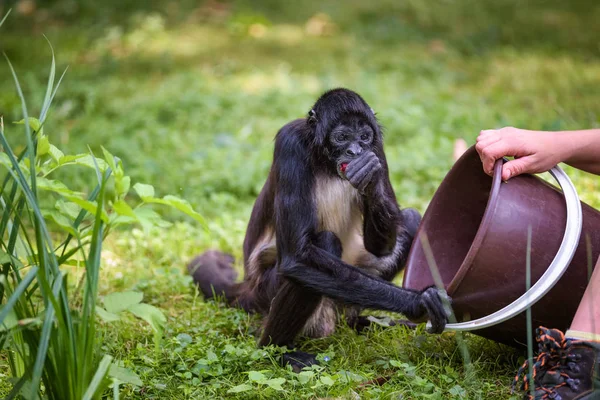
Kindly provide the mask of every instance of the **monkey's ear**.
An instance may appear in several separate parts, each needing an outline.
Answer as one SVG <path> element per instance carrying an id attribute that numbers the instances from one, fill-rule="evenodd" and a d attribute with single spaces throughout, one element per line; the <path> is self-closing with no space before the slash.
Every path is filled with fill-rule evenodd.
<path id="1" fill-rule="evenodd" d="M 312 108 L 308 113 L 308 122 L 311 123 L 315 123 L 317 122 L 317 118 L 316 113 Z"/>
<path id="2" fill-rule="evenodd" d="M 374 116 L 375 115 L 376 115 L 375 111 L 371 108 L 370 109 Z"/>

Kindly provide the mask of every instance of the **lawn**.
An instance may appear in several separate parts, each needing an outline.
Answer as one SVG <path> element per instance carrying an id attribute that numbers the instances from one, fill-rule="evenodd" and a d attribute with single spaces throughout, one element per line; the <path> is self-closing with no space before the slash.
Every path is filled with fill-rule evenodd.
<path id="1" fill-rule="evenodd" d="M 207 248 L 218 248 L 241 258 L 241 246 L 252 205 L 265 180 L 272 157 L 274 134 L 289 120 L 304 116 L 321 91 L 342 85 L 357 91 L 372 105 L 385 129 L 385 146 L 392 182 L 401 205 L 423 211 L 451 165 L 454 139 L 463 138 L 471 145 L 481 129 L 505 126 L 552 130 L 600 127 L 600 5 L 592 1 L 491 1 L 461 0 L 338 2 L 332 0 L 289 2 L 271 0 L 189 1 L 45 1 L 0 2 L 2 16 L 12 6 L 12 13 L 0 30 L 0 48 L 14 65 L 32 113 L 41 109 L 51 55 L 46 36 L 54 49 L 59 70 L 69 67 L 49 114 L 44 132 L 60 147 L 76 154 L 104 147 L 121 159 L 133 182 L 152 183 L 158 195 L 174 194 L 187 200 L 207 220 L 208 230 L 177 212 L 159 210 L 170 225 L 151 229 L 137 228 L 114 230 L 105 242 L 99 296 L 130 289 L 143 292 L 145 302 L 159 307 L 168 318 L 161 342 L 155 344 L 150 326 L 130 315 L 115 323 L 99 323 L 101 349 L 139 375 L 143 385 L 121 385 L 122 399 L 275 398 L 509 399 L 510 383 L 525 354 L 469 334 L 465 336 L 470 362 L 466 366 L 454 333 L 435 336 L 398 327 L 375 327 L 360 336 L 344 325 L 330 338 L 301 341 L 300 350 L 318 353 L 323 364 L 299 375 L 277 365 L 278 348 L 256 349 L 258 318 L 198 297 L 185 268 L 186 261 Z M 0 114 L 16 146 L 22 143 L 12 122 L 21 119 L 20 101 L 5 60 L 0 63 Z M 584 201 L 600 209 L 599 179 L 566 167 Z M 61 179 L 92 190 L 90 175 L 73 171 Z M 0 396 L 10 391 L 5 353 L 0 353 Z"/>

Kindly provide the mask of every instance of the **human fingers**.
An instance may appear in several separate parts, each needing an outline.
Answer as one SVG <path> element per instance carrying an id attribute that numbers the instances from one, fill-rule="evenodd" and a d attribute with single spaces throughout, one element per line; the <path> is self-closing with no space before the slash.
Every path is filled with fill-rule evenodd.
<path id="1" fill-rule="evenodd" d="M 521 156 L 519 157 L 530 155 L 528 154 L 521 154 L 522 150 L 511 142 L 504 140 L 500 140 L 484 147 L 479 152 L 483 167 L 484 170 L 487 174 L 492 175 L 495 161 L 505 156 Z"/>
<path id="2" fill-rule="evenodd" d="M 481 130 L 477 138 L 477 141 L 483 140 L 484 138 L 497 134 L 498 130 L 493 129 L 489 129 L 487 130 Z"/>
<path id="3" fill-rule="evenodd" d="M 512 177 L 525 173 L 529 173 L 542 172 L 535 170 L 535 161 L 532 156 L 525 156 L 527 157 L 517 158 L 509 161 L 504 164 L 502 170 L 502 180 L 506 181 Z"/>
<path id="4" fill-rule="evenodd" d="M 513 160 L 506 162 L 503 166 L 502 176 L 503 180 L 507 180 L 512 177 L 522 174 L 529 173 L 531 174 L 545 172 L 549 170 L 557 164 L 561 159 L 542 157 L 537 153 L 526 156 L 517 158 Z"/>
<path id="5" fill-rule="evenodd" d="M 481 157 L 483 149 L 493 144 L 502 140 L 502 136 L 499 134 L 494 134 L 492 135 L 488 135 L 477 141 L 476 146 L 476 150 Z"/>

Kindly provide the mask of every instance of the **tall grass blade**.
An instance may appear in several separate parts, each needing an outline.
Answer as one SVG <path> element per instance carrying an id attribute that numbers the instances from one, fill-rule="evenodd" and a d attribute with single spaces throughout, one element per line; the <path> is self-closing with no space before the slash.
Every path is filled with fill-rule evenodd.
<path id="1" fill-rule="evenodd" d="M 99 180 L 98 205 L 96 212 L 93 228 L 89 252 L 85 265 L 86 271 L 86 283 L 84 289 L 82 311 L 82 321 L 88 321 L 88 324 L 82 324 L 79 331 L 80 343 L 80 354 L 87 359 L 93 358 L 94 354 L 95 336 L 96 332 L 95 327 L 95 308 L 97 296 L 99 273 L 101 262 L 101 253 L 104 230 L 104 224 L 102 216 L 106 183 L 110 174 L 107 170 L 103 177 L 100 169 L 96 162 L 93 156 L 97 176 Z M 104 379 L 111 360 L 105 357 L 97 368 L 94 378 L 87 390 L 85 394 L 92 397 L 102 380 L 95 383 L 97 377 Z M 80 373 L 79 379 L 82 380 L 89 376 L 90 370 L 95 364 L 89 362 L 83 364 Z"/>
<path id="2" fill-rule="evenodd" d="M 112 357 L 106 354 L 101 361 L 95 374 L 91 382 L 83 396 L 81 400 L 89 400 L 93 399 L 94 395 L 102 388 L 102 384 L 107 374 L 112 361 Z"/>
<path id="3" fill-rule="evenodd" d="M 2 26 L 5 21 L 10 14 L 12 10 L 13 9 L 9 9 L 6 14 L 0 22 L 0 26 Z"/>
<path id="4" fill-rule="evenodd" d="M 66 67 L 59 79 L 50 98 L 48 106 L 48 109 L 53 100 L 62 82 L 62 81 L 68 70 L 68 67 Z"/>
<path id="5" fill-rule="evenodd" d="M 119 387 L 119 383 L 116 379 L 113 384 L 113 400 L 119 400 L 120 398 Z"/>
<path id="6" fill-rule="evenodd" d="M 528 364 L 528 380 L 530 383 L 530 395 L 535 398 L 534 394 L 535 388 L 533 382 L 533 333 L 531 307 L 526 308 L 527 339 L 527 350 L 529 363 Z M 526 292 L 529 291 L 531 284 L 531 250 L 532 230 L 532 226 L 529 224 L 527 234 L 526 266 Z"/>
<path id="7" fill-rule="evenodd" d="M 31 187 L 33 194 L 33 199 L 37 200 L 36 180 L 35 161 L 35 149 L 33 143 L 30 127 L 28 122 L 29 118 L 25 99 L 15 71 L 8 57 L 4 54 L 10 69 L 13 79 L 15 83 L 18 95 L 21 101 L 22 111 L 25 123 L 24 124 L 27 142 L 27 151 L 30 161 L 29 165 L 31 182 Z"/>
<path id="8" fill-rule="evenodd" d="M 50 71 L 45 95 L 41 110 L 39 119 L 41 124 L 43 124 L 48 110 L 50 106 L 53 89 L 54 85 L 55 73 L 56 69 L 55 58 L 53 47 L 48 38 L 44 35 L 43 35 L 47 42 L 50 47 L 52 57 Z"/>
<path id="9" fill-rule="evenodd" d="M 50 47 L 52 56 L 51 68 L 49 76 L 47 88 L 39 119 L 42 126 L 45 122 L 49 109 L 55 96 L 66 73 L 68 69 L 68 67 L 64 70 L 55 86 L 54 84 L 55 76 L 55 56 L 52 44 L 51 43 L 48 38 L 44 34 L 44 37 L 47 41 Z"/>
<path id="10" fill-rule="evenodd" d="M 423 250 L 435 284 L 437 288 L 445 294 L 446 293 L 443 281 L 429 242 L 426 233 L 422 232 L 419 237 L 421 241 Z M 473 379 L 475 374 L 473 366 L 470 360 L 470 355 L 465 341 L 462 332 L 458 331 L 455 333 L 455 337 L 462 356 L 465 370 L 466 380 L 470 380 Z M 451 305 L 447 299 L 442 296 L 442 300 L 445 306 L 450 312 L 449 321 L 456 324 L 457 320 Z"/>
<path id="11" fill-rule="evenodd" d="M 5 400 L 9 400 L 16 399 L 19 397 L 21 391 L 27 382 L 27 380 L 25 377 L 21 377 L 14 385 L 11 391 L 5 399 Z"/>
<path id="12" fill-rule="evenodd" d="M 62 288 L 63 277 L 62 273 L 59 273 L 54 282 L 50 297 L 49 295 L 44 296 L 49 300 L 46 305 L 45 316 L 39 341 L 39 345 L 37 351 L 37 355 L 31 379 L 32 387 L 38 387 L 42 376 L 44 364 L 46 360 L 46 356 L 54 323 L 54 318 L 55 310 L 59 309 L 58 304 L 56 304 L 56 300 Z M 62 319 L 59 315 L 58 321 L 59 325 Z"/>
<path id="13" fill-rule="evenodd" d="M 595 294 L 596 286 L 592 279 L 592 275 L 594 267 L 594 262 L 593 258 L 591 237 L 587 232 L 585 238 L 586 240 L 587 266 L 588 272 L 588 285 L 585 291 L 589 291 Z M 595 309 L 598 305 L 594 301 L 590 301 L 589 312 L 589 318 L 591 322 L 591 331 L 594 333 L 598 332 L 596 329 L 596 314 Z M 596 366 L 596 368 L 600 368 L 600 366 Z"/>
<path id="14" fill-rule="evenodd" d="M 12 294 L 8 299 L 7 303 L 4 305 L 0 311 L 0 325 L 3 325 L 5 319 L 8 314 L 34 279 L 38 271 L 38 267 L 33 266 L 26 276 L 25 276 L 17 286 Z"/>

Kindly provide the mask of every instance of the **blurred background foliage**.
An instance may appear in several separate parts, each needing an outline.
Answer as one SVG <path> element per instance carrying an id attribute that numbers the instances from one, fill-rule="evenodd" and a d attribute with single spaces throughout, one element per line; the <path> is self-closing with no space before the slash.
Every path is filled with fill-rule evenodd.
<path id="1" fill-rule="evenodd" d="M 88 144 L 94 151 L 102 144 L 121 158 L 133 178 L 153 183 L 163 193 L 174 193 L 187 199 L 208 217 L 246 221 L 251 204 L 265 180 L 272 155 L 272 138 L 285 122 L 304 115 L 320 92 L 337 85 L 358 90 L 373 107 L 386 130 L 386 143 L 393 181 L 401 204 L 423 209 L 450 165 L 453 139 L 463 136 L 470 145 L 481 129 L 510 125 L 535 129 L 569 129 L 598 127 L 600 82 L 600 6 L 594 1 L 435 0 L 425 1 L 296 1 L 134 1 L 4 0 L 1 7 L 14 9 L 1 36 L 1 47 L 20 73 L 28 99 L 41 98 L 49 55 L 44 33 L 54 45 L 60 66 L 70 67 L 52 110 L 50 130 L 62 147 L 84 152 Z M 0 111 L 8 122 L 18 118 L 18 99 L 8 78 L 0 82 Z M 0 75 L 7 77 L 6 64 L 1 63 Z M 594 202 L 598 196 L 588 195 L 587 199 Z"/>

